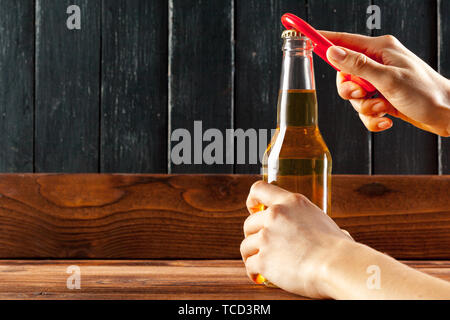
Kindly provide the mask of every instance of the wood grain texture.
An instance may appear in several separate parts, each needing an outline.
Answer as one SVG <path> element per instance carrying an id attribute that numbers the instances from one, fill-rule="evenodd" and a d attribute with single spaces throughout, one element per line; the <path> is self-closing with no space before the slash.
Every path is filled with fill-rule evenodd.
<path id="1" fill-rule="evenodd" d="M 0 175 L 0 258 L 111 258 L 152 259 L 176 258 L 183 259 L 221 259 L 240 258 L 239 247 L 243 237 L 242 227 L 248 213 L 244 205 L 251 184 L 261 177 L 256 175 L 103 175 L 93 174 L 63 175 Z M 356 240 L 397 258 L 408 259 L 450 259 L 450 176 L 338 176 L 333 176 L 333 194 L 332 215 L 338 225 L 350 232 Z"/>
<path id="2" fill-rule="evenodd" d="M 336 71 L 315 55 L 314 57 L 316 86 L 318 95 L 319 123 L 320 129 L 329 148 L 333 159 L 333 173 L 362 174 L 371 174 L 371 169 L 371 135 L 360 121 L 358 115 L 349 102 L 342 100 L 339 96 L 336 89 Z M 315 0 L 309 2 L 309 12 L 308 17 L 309 21 L 316 29 L 366 34 L 371 31 L 366 28 L 366 9 L 371 4 L 370 0 Z"/>
<path id="3" fill-rule="evenodd" d="M 36 172 L 98 172 L 99 110 L 100 24 L 100 2 L 96 0 L 36 0 L 36 95 L 35 166 Z M 81 30 L 69 30 L 65 24 L 70 15 L 65 12 L 70 5 L 78 5 L 81 10 Z"/>
<path id="4" fill-rule="evenodd" d="M 192 141 L 194 141 L 194 121 L 202 121 L 203 132 L 211 128 L 220 130 L 224 135 L 227 128 L 232 128 L 233 74 L 232 57 L 233 53 L 232 34 L 232 0 L 216 1 L 188 0 L 171 0 L 169 7 L 170 14 L 169 25 L 170 34 L 169 45 L 169 127 L 171 132 L 179 128 L 187 129 L 190 133 Z M 192 148 L 192 164 L 179 164 L 169 163 L 171 173 L 233 173 L 233 165 L 218 164 L 208 165 L 194 164 L 194 154 L 201 155 L 203 148 L 197 149 Z M 202 138 L 199 134 L 199 142 L 198 146 L 202 145 Z M 171 148 L 179 142 L 171 142 Z"/>
<path id="5" fill-rule="evenodd" d="M 103 0 L 102 39 L 102 89 L 101 122 L 101 159 L 100 168 L 101 172 L 120 172 L 167 173 L 167 18 L 167 1 L 163 0 L 152 1 L 132 0 Z"/>
<path id="6" fill-rule="evenodd" d="M 33 172 L 33 124 L 34 100 L 33 96 L 34 78 L 34 6 L 32 1 L 0 0 L 0 151 L 0 172 Z"/>
<path id="7" fill-rule="evenodd" d="M 450 39 L 450 1 L 444 0 L 438 0 L 439 8 L 438 12 L 439 14 L 438 18 L 439 28 L 438 26 L 439 34 L 438 33 L 439 41 L 439 62 L 438 69 L 441 74 L 446 78 L 450 79 L 450 43 L 448 39 Z M 442 174 L 450 174 L 450 138 L 441 138 L 440 155 L 439 153 L 440 158 L 441 166 L 440 170 Z"/>
<path id="8" fill-rule="evenodd" d="M 438 139 L 436 135 L 422 131 L 398 119 L 394 119 L 394 127 L 384 132 L 374 134 L 374 174 L 433 174 L 438 173 L 437 143 Z M 391 34 L 398 38 L 404 45 L 433 67 L 436 68 L 437 46 L 436 1 L 422 0 L 401 0 L 395 1 L 381 0 L 376 3 L 381 9 L 381 30 L 374 30 L 375 35 Z"/>
<path id="9" fill-rule="evenodd" d="M 175 260 L 170 261 L 132 260 L 125 261 L 79 260 L 34 261 L 8 260 L 0 260 L 0 299 L 76 300 L 103 299 L 122 299 L 126 300 L 141 299 L 169 300 L 173 299 L 180 300 L 186 299 L 193 300 L 290 300 L 306 298 L 288 293 L 280 289 L 269 288 L 251 283 L 246 274 L 243 262 L 234 260 L 179 261 Z M 450 281 L 450 261 L 404 261 L 409 266 L 436 277 Z M 68 276 L 66 269 L 72 265 L 79 266 L 81 275 L 81 290 L 68 290 L 66 285 Z"/>
<path id="10" fill-rule="evenodd" d="M 281 34 L 284 29 L 280 20 L 281 16 L 288 11 L 302 17 L 306 17 L 306 2 L 295 0 L 273 0 L 269 1 L 249 0 L 236 2 L 236 73 L 235 116 L 235 128 L 241 128 L 245 130 L 252 128 L 256 130 L 263 129 L 269 130 L 267 140 L 259 145 L 259 152 L 264 152 L 270 138 L 270 129 L 276 128 L 278 90 L 279 92 L 282 57 L 282 43 Z M 261 164 L 235 164 L 235 173 L 260 173 Z M 248 24 L 248 17 L 252 16 L 252 23 Z"/>

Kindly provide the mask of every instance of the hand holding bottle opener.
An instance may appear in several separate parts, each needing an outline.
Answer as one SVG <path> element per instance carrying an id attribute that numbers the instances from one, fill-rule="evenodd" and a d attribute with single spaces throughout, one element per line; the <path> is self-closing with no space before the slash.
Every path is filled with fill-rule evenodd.
<path id="1" fill-rule="evenodd" d="M 334 46 L 334 44 L 321 34 L 309 24 L 300 18 L 292 14 L 288 13 L 283 15 L 281 19 L 282 23 L 286 29 L 295 29 L 303 34 L 311 40 L 315 45 L 313 51 L 326 62 L 339 72 L 340 70 L 331 64 L 326 55 L 326 53 L 329 47 Z M 367 92 L 372 95 L 376 93 L 377 89 L 369 82 L 357 76 L 349 74 L 345 75 L 346 80 L 351 81 L 359 85 Z"/>

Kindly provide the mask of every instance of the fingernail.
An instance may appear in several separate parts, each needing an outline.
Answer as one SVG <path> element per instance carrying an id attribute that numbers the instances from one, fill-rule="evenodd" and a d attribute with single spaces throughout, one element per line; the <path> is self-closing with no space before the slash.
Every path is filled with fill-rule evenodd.
<path id="1" fill-rule="evenodd" d="M 377 124 L 377 125 L 379 129 L 386 129 L 390 127 L 391 125 L 392 124 L 388 121 L 382 121 Z"/>
<path id="2" fill-rule="evenodd" d="M 385 110 L 385 106 L 384 103 L 380 102 L 378 103 L 376 103 L 372 108 L 373 113 L 377 114 Z"/>
<path id="3" fill-rule="evenodd" d="M 329 55 L 333 60 L 337 61 L 341 61 L 346 57 L 347 53 L 346 51 L 336 46 L 333 46 L 328 49 Z"/>
<path id="4" fill-rule="evenodd" d="M 365 94 L 362 90 L 358 89 L 356 90 L 351 93 L 351 97 L 354 98 L 361 98 L 366 95 Z"/>

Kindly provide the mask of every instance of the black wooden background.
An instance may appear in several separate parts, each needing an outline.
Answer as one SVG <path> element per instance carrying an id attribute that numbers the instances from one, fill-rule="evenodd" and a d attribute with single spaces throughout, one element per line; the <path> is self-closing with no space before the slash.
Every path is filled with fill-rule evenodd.
<path id="1" fill-rule="evenodd" d="M 280 16 L 287 11 L 305 18 L 317 28 L 374 35 L 392 34 L 446 77 L 450 77 L 450 0 L 160 0 L 0 0 L 0 172 L 180 172 L 249 173 L 260 172 L 257 165 L 189 165 L 177 166 L 169 162 L 169 133 L 176 128 L 192 129 L 194 120 L 202 120 L 204 131 L 208 128 L 274 128 L 276 119 L 276 104 L 281 62 Z M 450 141 L 422 131 L 397 120 L 389 132 L 373 134 L 366 131 L 350 104 L 337 97 L 334 71 L 316 57 L 315 66 L 320 115 L 320 127 L 333 156 L 334 173 L 365 174 L 450 174 Z M 381 30 L 372 31 L 366 28 L 367 7 L 373 3 L 381 7 Z M 73 4 L 81 6 L 82 30 L 67 30 L 67 7 Z"/>

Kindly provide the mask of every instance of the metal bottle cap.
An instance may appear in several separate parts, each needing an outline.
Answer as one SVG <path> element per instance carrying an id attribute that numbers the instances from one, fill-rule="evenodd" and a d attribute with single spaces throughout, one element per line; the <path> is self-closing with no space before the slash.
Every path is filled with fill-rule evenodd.
<path id="1" fill-rule="evenodd" d="M 285 39 L 288 38 L 301 38 L 302 36 L 302 34 L 298 31 L 294 29 L 290 29 L 288 30 L 284 30 L 281 36 L 281 38 Z"/>

